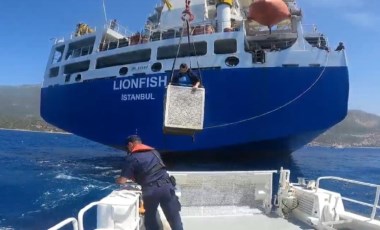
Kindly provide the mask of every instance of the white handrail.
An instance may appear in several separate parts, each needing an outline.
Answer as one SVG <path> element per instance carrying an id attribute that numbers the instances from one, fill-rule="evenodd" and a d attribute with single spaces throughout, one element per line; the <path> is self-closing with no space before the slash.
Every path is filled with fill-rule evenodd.
<path id="1" fill-rule="evenodd" d="M 371 215 L 371 219 L 374 219 L 375 218 L 377 209 L 378 208 L 380 208 L 378 205 L 379 204 L 380 192 L 380 187 L 377 187 L 375 200 L 374 203 L 374 204 L 377 208 L 373 208 Z"/>
<path id="2" fill-rule="evenodd" d="M 74 230 L 78 230 L 78 221 L 73 217 L 69 217 L 71 218 L 68 218 L 64 220 L 50 228 L 47 230 L 56 230 L 60 229 L 66 225 L 70 223 L 72 223 L 73 228 Z"/>
<path id="3" fill-rule="evenodd" d="M 78 224 L 79 230 L 83 230 L 84 228 L 83 223 L 83 219 L 84 213 L 94 206 L 95 206 L 101 203 L 100 201 L 96 201 L 98 202 L 93 202 L 89 204 L 79 211 L 78 216 Z"/>
<path id="4" fill-rule="evenodd" d="M 319 188 L 320 182 L 322 180 L 334 180 L 346 182 L 350 183 L 369 187 L 376 188 L 376 192 L 375 199 L 373 204 L 370 204 L 356 200 L 344 197 L 341 199 L 351 202 L 363 205 L 364 206 L 372 207 L 371 217 L 370 217 L 372 221 L 374 219 L 376 215 L 377 209 L 380 209 L 380 205 L 379 207 L 378 204 L 380 197 L 380 185 L 369 183 L 353 180 L 343 178 L 339 177 L 329 176 L 325 176 L 327 177 L 319 177 L 316 182 L 316 193 Z"/>
<path id="5" fill-rule="evenodd" d="M 84 230 L 83 221 L 84 213 L 86 212 L 93 207 L 98 205 L 100 204 L 107 205 L 124 206 L 128 206 L 129 204 L 112 203 L 108 202 L 96 201 L 97 202 L 93 202 L 87 205 L 79 211 L 78 216 L 78 226 L 79 230 Z M 136 196 L 133 198 L 136 198 L 137 197 L 135 205 L 138 207 L 139 205 L 139 201 L 138 196 L 139 195 L 134 192 L 123 190 L 123 192 L 118 194 L 123 197 L 126 197 L 122 194 L 125 193 Z M 136 209 L 137 214 L 136 214 L 138 217 L 138 208 Z M 136 227 L 138 225 L 137 223 Z"/>
<path id="6" fill-rule="evenodd" d="M 319 187 L 320 181 L 323 180 L 328 180 L 326 179 L 342 181 L 351 183 L 361 185 L 370 187 L 379 188 L 380 186 L 380 185 L 373 184 L 359 181 L 347 179 L 345 178 L 331 176 L 328 176 L 324 177 L 320 177 L 317 179 L 316 186 L 317 190 Z"/>
<path id="7" fill-rule="evenodd" d="M 365 202 L 359 201 L 352 199 L 344 197 L 342 197 L 342 200 L 344 200 L 354 203 L 369 207 L 375 207 L 373 206 L 375 205 L 371 204 Z M 375 206 L 376 208 L 380 208 L 380 206 Z"/>

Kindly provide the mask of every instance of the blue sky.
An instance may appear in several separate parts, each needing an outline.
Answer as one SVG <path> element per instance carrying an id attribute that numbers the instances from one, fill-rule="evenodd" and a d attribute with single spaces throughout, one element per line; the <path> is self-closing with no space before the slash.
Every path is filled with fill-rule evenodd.
<path id="1" fill-rule="evenodd" d="M 104 22 L 102 0 L 67 0 L 63 1 L 51 0 L 20 1 L 16 0 L 0 0 L 0 12 L 0 85 L 42 84 L 45 67 L 52 43 L 49 39 L 66 36 L 72 32 L 78 22 L 84 22 L 94 26 L 101 26 Z M 350 109 L 359 109 L 380 115 L 380 47 L 379 43 L 380 37 L 380 15 L 378 11 L 380 4 L 380 0 L 299 0 L 298 4 L 302 8 L 304 17 L 304 24 L 316 24 L 319 30 L 328 36 L 331 47 L 335 48 L 339 41 L 343 41 L 346 47 L 349 62 L 350 80 L 350 96 L 349 105 Z M 154 7 L 159 1 L 155 0 L 134 1 L 128 0 L 106 0 L 107 18 L 116 18 L 122 25 L 127 25 L 130 31 L 141 30 L 146 18 L 153 11 Z"/>

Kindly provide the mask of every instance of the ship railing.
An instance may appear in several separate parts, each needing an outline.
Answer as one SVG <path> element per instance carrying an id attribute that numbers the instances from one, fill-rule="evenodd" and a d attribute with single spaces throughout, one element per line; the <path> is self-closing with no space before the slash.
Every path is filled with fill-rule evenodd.
<path id="1" fill-rule="evenodd" d="M 178 28 L 170 28 L 166 29 L 154 30 L 149 31 L 149 40 L 151 41 L 155 41 L 169 39 L 175 38 L 183 36 L 187 36 L 188 34 L 186 30 L 183 31 L 184 28 L 180 27 L 176 27 Z M 210 23 L 201 23 L 197 24 L 192 24 L 190 28 L 190 35 L 195 35 L 210 34 L 215 33 L 215 29 L 213 25 Z"/>
<path id="2" fill-rule="evenodd" d="M 302 24 L 303 31 L 304 35 L 306 33 L 311 33 L 311 34 L 315 33 L 319 33 L 317 26 L 314 24 Z"/>
<path id="3" fill-rule="evenodd" d="M 244 25 L 247 32 L 247 35 L 256 36 L 267 34 L 269 34 L 269 30 L 267 26 L 265 26 L 258 24 L 250 24 L 246 22 L 245 21 Z M 295 31 L 292 30 L 291 25 L 278 25 L 273 27 L 272 28 L 271 34 L 294 33 Z M 302 26 L 304 35 L 305 34 L 320 34 L 315 24 L 303 24 Z"/>
<path id="4" fill-rule="evenodd" d="M 380 195 L 380 185 L 373 184 L 354 180 L 347 179 L 339 177 L 328 176 L 326 177 L 319 177 L 316 182 L 316 192 L 319 189 L 321 180 L 332 180 L 350 183 L 352 184 L 364 186 L 377 189 L 376 190 L 376 192 L 373 204 L 368 203 L 345 197 L 342 196 L 341 198 L 346 201 L 364 206 L 372 208 L 372 211 L 370 217 L 371 220 L 374 220 L 377 212 L 377 209 L 380 209 L 379 203 Z"/>
<path id="5" fill-rule="evenodd" d="M 59 43 L 63 43 L 65 40 L 65 38 L 63 37 L 59 38 L 52 38 L 49 40 L 54 40 L 54 43 L 55 45 Z"/>
<path id="6" fill-rule="evenodd" d="M 77 219 L 73 218 L 75 217 L 72 217 L 68 218 L 64 220 L 50 228 L 47 230 L 56 230 L 61 229 L 65 226 L 71 223 L 72 224 L 73 230 L 78 230 L 78 223 Z"/>
<path id="7" fill-rule="evenodd" d="M 100 44 L 99 51 L 105 51 L 113 49 L 120 48 L 127 46 L 146 43 L 156 41 L 170 39 L 174 38 L 178 38 L 182 36 L 187 36 L 187 31 L 183 31 L 182 32 L 183 28 L 170 28 L 172 29 L 150 31 L 146 34 L 139 33 L 135 33 L 118 40 L 110 41 L 105 41 Z M 193 25 L 191 28 L 190 34 L 194 36 L 197 35 L 207 34 L 211 34 L 215 32 L 214 27 L 210 24 L 200 24 L 198 25 Z"/>
<path id="8" fill-rule="evenodd" d="M 113 20 L 109 20 L 104 26 L 104 28 L 113 30 L 126 37 L 131 36 L 133 33 L 126 28 L 128 27 L 123 26 L 115 21 Z"/>

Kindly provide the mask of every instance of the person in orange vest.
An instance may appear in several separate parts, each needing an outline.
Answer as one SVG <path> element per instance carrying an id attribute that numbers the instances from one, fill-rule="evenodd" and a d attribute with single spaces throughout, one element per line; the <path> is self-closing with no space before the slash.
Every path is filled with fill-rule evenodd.
<path id="1" fill-rule="evenodd" d="M 121 174 L 116 180 L 116 184 L 126 184 L 130 179 L 142 186 L 142 194 L 145 211 L 145 217 L 144 222 L 146 230 L 158 230 L 159 228 L 156 217 L 158 205 L 160 205 L 172 230 L 183 230 L 182 222 L 180 215 L 181 205 L 175 193 L 175 181 L 173 177 L 170 177 L 158 151 L 151 147 L 143 144 L 140 137 L 137 135 L 132 135 L 127 137 L 126 144 L 127 156 Z"/>

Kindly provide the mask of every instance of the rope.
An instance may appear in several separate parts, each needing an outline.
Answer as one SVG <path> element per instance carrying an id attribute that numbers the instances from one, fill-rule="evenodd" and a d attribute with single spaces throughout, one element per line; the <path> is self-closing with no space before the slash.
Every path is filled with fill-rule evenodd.
<path id="1" fill-rule="evenodd" d="M 192 66 L 191 63 L 191 49 L 190 34 L 192 34 L 193 31 L 190 30 L 190 25 L 189 20 L 186 20 L 187 37 L 188 43 L 188 52 L 187 52 L 190 65 L 189 63 L 190 70 Z"/>
<path id="2" fill-rule="evenodd" d="M 329 54 L 327 54 L 325 64 L 320 74 L 317 78 L 306 90 L 296 97 L 282 105 L 274 109 L 255 116 L 245 119 L 240 120 L 235 122 L 227 123 L 219 125 L 205 127 L 202 129 L 207 129 L 218 128 L 227 126 L 234 125 L 242 123 L 249 121 L 268 115 L 284 108 L 288 106 L 293 103 L 299 99 L 314 87 L 316 84 L 322 77 L 326 69 L 327 64 L 329 59 Z"/>
<path id="3" fill-rule="evenodd" d="M 173 62 L 171 73 L 170 82 L 172 82 L 174 73 L 175 64 L 178 57 L 181 45 L 182 38 L 183 38 L 184 31 L 182 28 L 182 31 L 181 36 L 179 40 L 177 52 Z"/>
<path id="4" fill-rule="evenodd" d="M 196 50 L 195 43 L 193 40 L 192 45 L 193 43 L 194 56 L 195 54 L 198 70 L 198 72 L 200 80 L 201 85 L 203 85 L 202 82 L 203 82 L 202 78 L 202 74 L 200 68 L 198 56 Z"/>
<path id="5" fill-rule="evenodd" d="M 181 19 L 184 21 L 190 21 L 194 20 L 195 17 L 194 16 L 191 11 L 190 6 L 190 0 L 185 0 L 185 9 L 182 13 L 182 15 Z"/>
<path id="6" fill-rule="evenodd" d="M 190 53 L 191 47 L 190 35 L 191 33 L 192 35 L 193 31 L 190 32 L 190 27 L 189 23 L 194 19 L 194 16 L 191 11 L 190 6 L 190 0 L 185 0 L 185 10 L 181 13 L 183 13 L 182 20 L 186 20 L 186 23 L 188 36 L 188 56 L 190 65 L 190 69 L 192 68 L 191 59 L 191 51 Z M 195 44 L 193 40 L 192 45 L 193 43 L 194 56 L 196 57 L 198 72 L 200 80 L 201 85 L 202 83 L 202 75 L 200 69 L 200 67 L 197 54 Z M 186 19 L 186 15 L 187 15 L 187 19 Z"/>
<path id="7" fill-rule="evenodd" d="M 190 29 L 190 22 L 194 19 L 194 15 L 191 13 L 190 6 L 190 2 L 189 0 L 185 0 L 185 9 L 182 13 L 183 15 L 181 18 L 184 22 L 182 31 L 178 46 L 177 52 L 173 62 L 171 73 L 170 82 L 171 82 L 173 78 L 176 61 L 178 57 L 181 45 L 181 43 L 184 33 L 184 29 L 186 26 L 188 45 L 188 53 L 189 63 L 190 70 L 192 66 L 191 63 L 191 43 L 190 34 L 191 36 L 192 32 Z M 192 42 L 193 44 L 194 54 L 196 57 L 197 65 L 201 83 L 202 83 L 202 78 L 198 59 L 194 42 Z"/>
<path id="8" fill-rule="evenodd" d="M 184 30 L 186 26 L 188 45 L 188 52 L 189 64 L 190 70 L 192 66 L 191 61 L 191 41 L 190 36 L 192 33 L 190 32 L 192 32 L 190 28 L 190 23 L 194 18 L 194 16 L 191 11 L 190 6 L 190 0 L 185 0 L 185 9 L 182 13 L 182 17 L 181 18 L 184 22 L 181 35 L 178 46 L 177 52 L 173 62 L 170 80 L 170 82 L 172 81 L 174 73 L 175 64 L 178 57 L 181 45 L 182 37 L 183 39 L 184 31 Z M 198 71 L 200 74 L 199 67 L 199 63 L 197 58 Z M 194 43 L 193 42 L 195 55 L 196 55 L 196 51 Z"/>

